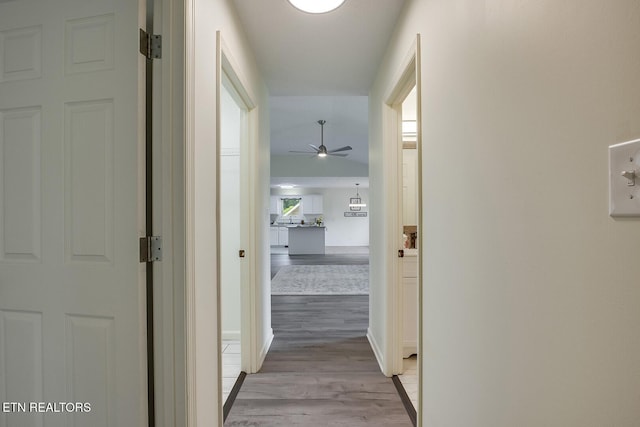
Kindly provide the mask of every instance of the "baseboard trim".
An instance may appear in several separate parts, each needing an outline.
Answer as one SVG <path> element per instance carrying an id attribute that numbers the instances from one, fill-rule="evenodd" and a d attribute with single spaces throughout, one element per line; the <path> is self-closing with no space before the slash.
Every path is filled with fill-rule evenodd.
<path id="1" fill-rule="evenodd" d="M 223 341 L 227 340 L 230 341 L 240 341 L 241 339 L 241 332 L 239 331 L 222 331 L 222 332 L 221 336 Z"/>
<path id="2" fill-rule="evenodd" d="M 384 357 L 379 345 L 371 332 L 370 328 L 368 328 L 366 336 L 368 340 L 373 351 L 380 368 L 383 373 L 385 372 L 384 367 Z"/>
<path id="3" fill-rule="evenodd" d="M 271 327 L 269 330 L 269 334 L 262 349 L 261 350 L 258 359 L 258 364 L 256 368 L 256 373 L 260 370 L 268 352 L 273 341 L 274 337 L 273 329 Z"/>

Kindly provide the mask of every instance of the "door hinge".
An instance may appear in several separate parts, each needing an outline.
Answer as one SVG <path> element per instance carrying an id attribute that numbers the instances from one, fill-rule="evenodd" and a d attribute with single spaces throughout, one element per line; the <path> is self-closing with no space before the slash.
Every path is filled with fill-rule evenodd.
<path id="1" fill-rule="evenodd" d="M 145 263 L 157 261 L 162 261 L 162 238 L 158 236 L 147 236 L 140 238 L 140 262 Z"/>
<path id="2" fill-rule="evenodd" d="M 144 55 L 148 59 L 158 59 L 162 57 L 162 36 L 160 35 L 149 34 L 141 28 L 140 30 L 140 53 Z"/>

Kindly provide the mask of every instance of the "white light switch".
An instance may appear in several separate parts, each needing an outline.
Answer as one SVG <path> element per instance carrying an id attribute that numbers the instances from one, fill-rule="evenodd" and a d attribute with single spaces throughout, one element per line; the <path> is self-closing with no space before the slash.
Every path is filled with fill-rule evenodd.
<path id="1" fill-rule="evenodd" d="M 610 207 L 609 212 L 611 216 L 631 217 L 636 216 L 640 217 L 640 139 L 609 146 L 609 155 Z"/>

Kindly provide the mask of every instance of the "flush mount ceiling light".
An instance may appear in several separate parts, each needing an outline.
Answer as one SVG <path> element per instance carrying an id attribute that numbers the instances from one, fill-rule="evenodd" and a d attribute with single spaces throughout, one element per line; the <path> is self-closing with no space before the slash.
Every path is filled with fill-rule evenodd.
<path id="1" fill-rule="evenodd" d="M 343 4 L 345 0 L 288 0 L 294 7 L 302 11 L 309 13 L 317 14 L 326 13 L 334 10 Z"/>

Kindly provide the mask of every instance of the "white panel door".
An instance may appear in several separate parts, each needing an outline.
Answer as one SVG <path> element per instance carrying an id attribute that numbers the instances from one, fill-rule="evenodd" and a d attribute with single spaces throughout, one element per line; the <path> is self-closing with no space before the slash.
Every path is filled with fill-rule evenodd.
<path id="1" fill-rule="evenodd" d="M 2 0 L 0 8 L 0 401 L 26 404 L 26 414 L 20 405 L 0 413 L 0 427 L 27 426 L 141 426 L 146 424 L 146 366 L 144 266 L 138 262 L 138 238 L 143 232 L 142 115 L 140 111 L 144 61 L 138 51 L 139 5 L 136 0 Z M 32 402 L 54 403 L 58 406 L 31 407 Z M 59 402 L 83 403 L 79 409 Z"/>

